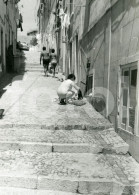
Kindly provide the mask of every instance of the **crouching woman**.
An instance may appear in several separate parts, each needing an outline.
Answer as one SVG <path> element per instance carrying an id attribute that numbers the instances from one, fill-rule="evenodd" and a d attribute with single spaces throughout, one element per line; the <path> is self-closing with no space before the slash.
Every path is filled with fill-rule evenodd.
<path id="1" fill-rule="evenodd" d="M 74 97 L 76 93 L 73 89 L 74 88 L 77 92 L 77 94 L 80 88 L 75 84 L 75 80 L 76 78 L 74 74 L 70 74 L 67 79 L 68 80 L 63 81 L 61 85 L 59 87 L 57 91 L 58 97 L 59 95 L 60 104 L 62 104 L 63 105 L 68 103 L 68 101 Z"/>

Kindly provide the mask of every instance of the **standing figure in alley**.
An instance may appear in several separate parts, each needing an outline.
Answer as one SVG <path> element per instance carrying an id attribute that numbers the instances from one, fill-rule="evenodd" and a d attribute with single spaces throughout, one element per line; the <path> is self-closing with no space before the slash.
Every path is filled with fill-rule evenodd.
<path id="1" fill-rule="evenodd" d="M 73 89 L 74 88 L 77 92 L 77 93 L 78 95 L 78 91 L 81 89 L 75 84 L 75 80 L 76 78 L 74 74 L 69 74 L 67 80 L 63 81 L 62 83 L 59 87 L 57 91 L 58 97 L 59 95 L 60 104 L 64 105 L 68 103 L 69 100 L 73 98 L 76 94 L 75 90 L 74 92 Z"/>
<path id="2" fill-rule="evenodd" d="M 57 64 L 57 56 L 55 52 L 55 49 L 51 49 L 50 60 L 51 58 L 51 69 L 53 69 L 53 77 L 55 77 L 55 71 Z"/>
<path id="3" fill-rule="evenodd" d="M 40 65 L 43 58 L 43 64 L 45 76 L 48 76 L 48 71 L 50 59 L 49 53 L 46 51 L 46 47 L 43 47 L 42 51 L 40 55 Z"/>

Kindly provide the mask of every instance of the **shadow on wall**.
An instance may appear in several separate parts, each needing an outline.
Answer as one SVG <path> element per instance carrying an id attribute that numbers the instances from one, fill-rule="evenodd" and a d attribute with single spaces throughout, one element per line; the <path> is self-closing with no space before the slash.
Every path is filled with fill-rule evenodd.
<path id="1" fill-rule="evenodd" d="M 19 74 L 21 71 L 21 67 L 24 67 L 25 63 L 26 56 L 25 58 L 24 52 L 17 49 L 16 51 L 16 55 L 14 55 L 13 50 L 13 45 L 10 45 L 7 50 L 6 53 L 6 72 L 10 74 L 15 73 Z"/>
<path id="2" fill-rule="evenodd" d="M 116 2 L 118 3 L 114 3 L 116 4 L 111 8 L 112 12 L 112 15 L 111 16 L 113 21 L 118 17 L 116 16 L 120 16 L 113 26 L 112 31 L 115 31 L 121 23 L 126 13 L 129 13 L 132 8 L 136 8 L 135 9 L 139 6 L 139 1 L 135 0 L 124 0 L 120 1 L 120 0 Z M 86 34 L 89 28 L 89 20 L 91 16 L 90 15 L 90 0 L 86 0 L 85 14 L 84 23 L 84 29 L 83 27 L 84 31 L 83 30 L 84 34 Z M 95 1 L 96 1 L 98 0 L 93 0 L 92 3 Z M 116 11 L 113 13 L 114 8 Z"/>
<path id="3" fill-rule="evenodd" d="M 138 3 L 137 0 L 125 0 L 121 1 L 117 1 L 117 2 L 112 9 L 112 21 L 115 21 L 117 22 L 115 22 L 112 27 L 112 32 L 116 30 L 120 25 L 122 21 L 123 20 L 126 13 L 128 13 L 128 17 L 127 20 L 130 19 L 129 15 L 132 8 L 134 8 L 134 10 L 136 13 L 136 9 L 139 5 L 139 1 Z M 116 20 L 117 16 L 118 18 L 119 19 L 116 21 Z M 113 9 L 114 7 L 115 11 L 114 13 Z M 133 17 L 135 17 L 135 13 L 133 15 Z"/>
<path id="4" fill-rule="evenodd" d="M 105 31 L 105 26 L 106 28 L 109 21 L 109 17 L 104 17 L 100 18 L 98 23 L 92 27 L 89 31 L 89 18 L 91 17 L 90 14 L 90 0 L 86 0 L 85 12 L 84 25 L 84 32 L 83 30 L 84 35 L 81 41 L 80 42 L 81 47 L 84 49 L 84 52 L 86 55 L 83 54 L 82 57 L 82 66 L 83 68 L 82 70 L 86 76 L 87 74 L 86 67 L 86 56 L 87 56 L 88 58 L 90 54 L 90 52 L 95 47 L 95 43 L 96 43 L 99 38 L 100 40 L 101 33 L 104 33 Z M 132 0 L 125 0 L 121 1 L 119 0 L 111 9 L 111 15 L 108 15 L 111 17 L 112 21 L 112 32 L 114 32 L 121 24 L 125 17 L 128 19 L 126 20 L 130 20 L 130 17 L 135 17 L 135 13 L 136 9 L 139 5 L 139 1 L 135 0 L 131 1 Z M 100 44 L 98 48 L 95 49 L 95 56 L 93 56 L 92 68 L 97 60 L 98 57 L 101 49 L 105 40 L 105 36 L 104 34 L 104 38 Z M 85 78 L 82 78 L 81 84 L 83 89 L 85 90 L 86 80 Z M 92 3 L 95 1 L 97 0 L 93 0 Z"/>
<path id="5" fill-rule="evenodd" d="M 17 54 L 19 55 L 14 56 L 13 53 L 13 47 L 11 44 L 6 52 L 6 71 L 0 78 L 0 99 L 6 91 L 5 87 L 10 86 L 13 84 L 11 83 L 18 80 L 22 80 L 24 76 L 24 71 L 20 71 L 21 67 L 23 67 L 22 69 L 24 70 L 25 64 L 25 60 L 26 58 L 23 52 L 20 52 L 20 54 L 17 50 Z M 1 56 L 0 59 L 1 60 Z M 0 63 L 1 65 L 1 62 Z"/>

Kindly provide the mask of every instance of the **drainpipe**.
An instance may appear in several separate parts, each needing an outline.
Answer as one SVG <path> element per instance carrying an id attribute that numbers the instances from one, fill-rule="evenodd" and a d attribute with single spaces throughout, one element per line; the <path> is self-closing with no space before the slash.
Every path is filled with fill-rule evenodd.
<path id="1" fill-rule="evenodd" d="M 110 73 L 111 59 L 111 11 L 110 9 L 110 13 L 109 26 L 109 46 L 108 61 L 108 78 L 107 87 L 108 91 L 106 105 L 106 117 L 108 117 L 109 109 L 109 95 L 110 81 Z"/>
<path id="2" fill-rule="evenodd" d="M 63 72 L 65 76 L 66 70 L 65 63 L 66 65 L 65 61 L 66 49 L 66 43 L 64 43 L 62 44 L 63 50 Z M 65 29 L 64 27 L 63 33 L 63 37 L 65 37 Z M 65 39 L 65 41 L 66 41 L 66 40 Z"/>

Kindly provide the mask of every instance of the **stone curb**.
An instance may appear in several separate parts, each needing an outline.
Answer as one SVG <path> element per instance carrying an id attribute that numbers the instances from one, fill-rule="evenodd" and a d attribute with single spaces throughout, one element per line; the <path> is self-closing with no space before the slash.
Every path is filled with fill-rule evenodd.
<path id="1" fill-rule="evenodd" d="M 0 151 L 5 151 L 10 149 L 11 150 L 16 150 L 20 151 L 33 152 L 45 153 L 49 153 L 52 152 L 52 144 L 50 143 L 41 143 L 25 142 L 3 142 L 5 141 L 1 142 L 0 140 Z"/>
<path id="2" fill-rule="evenodd" d="M 89 125 L 79 124 L 81 125 L 76 124 L 74 125 L 49 125 L 51 126 L 43 125 L 42 124 L 41 129 L 49 129 L 49 130 L 51 129 L 54 130 L 52 129 L 57 130 L 96 130 L 101 131 L 111 127 L 112 126 L 97 126 Z"/>
<path id="3" fill-rule="evenodd" d="M 99 146 L 87 144 L 57 144 L 53 143 L 53 152 L 64 153 L 90 153 L 97 154 L 102 152 L 103 150 L 103 148 Z"/>
<path id="4" fill-rule="evenodd" d="M 1 175 L 0 178 L 0 186 L 3 187 L 11 187 L 22 188 L 33 189 L 37 189 L 37 176 L 32 177 L 28 176 L 23 176 L 7 175 Z"/>
<path id="5" fill-rule="evenodd" d="M 1 136 L 0 140 L 0 150 L 8 150 L 8 146 L 11 150 L 15 150 L 32 151 L 34 147 L 35 152 L 59 152 L 66 153 L 70 152 L 83 153 L 94 153 L 115 154 L 113 153 L 120 154 L 126 154 L 129 150 L 129 145 L 122 140 L 115 132 L 113 128 L 101 131 L 97 130 L 94 131 L 90 130 L 84 130 L 80 129 L 80 130 L 75 129 L 64 131 L 66 132 L 62 135 L 63 137 L 63 141 L 61 140 L 61 136 L 60 138 L 61 142 L 57 141 L 58 137 L 55 138 L 55 133 L 62 130 L 56 129 L 58 130 L 53 130 L 48 127 L 48 125 L 46 129 L 44 128 L 40 129 L 41 126 L 31 125 L 16 125 L 12 126 L 8 126 L 7 130 L 6 128 L 5 130 L 4 125 L 1 129 L 0 136 Z M 90 138 L 89 138 L 82 142 L 82 139 L 84 139 L 84 132 L 86 135 L 87 131 L 90 135 Z M 73 134 L 68 141 L 68 137 L 66 137 L 71 130 Z M 96 139 L 97 143 L 98 147 L 96 147 L 93 143 Z M 77 134 L 77 140 L 73 138 L 74 141 L 72 141 L 72 136 L 76 136 Z M 78 134 L 80 131 L 79 137 L 80 141 L 78 141 Z M 30 133 L 35 129 L 34 134 Z M 50 138 L 52 139 L 47 139 L 48 136 L 52 137 Z M 10 133 L 11 135 L 9 138 L 7 137 Z M 67 131 L 67 135 L 65 134 Z M 91 139 L 91 135 L 92 133 L 92 137 Z M 91 142 L 92 139 L 93 142 Z"/>
<path id="6" fill-rule="evenodd" d="M 99 193 L 110 194 L 110 193 L 115 195 L 125 193 L 123 194 L 129 195 L 129 192 L 139 190 L 139 186 L 138 184 L 132 185 L 125 185 L 121 183 L 119 183 L 115 181 L 102 179 L 89 180 L 84 180 L 83 178 L 75 179 L 71 178 L 67 179 L 56 177 L 50 178 L 52 177 L 38 176 L 31 176 L 33 177 L 27 176 L 26 176 L 4 175 L 0 175 L 0 186 L 3 187 L 9 187 L 22 188 L 40 190 L 51 190 L 56 191 L 76 193 L 85 194 L 95 193 L 95 194 Z"/>
<path id="7" fill-rule="evenodd" d="M 103 148 L 97 145 L 92 145 L 85 143 L 76 143 L 68 144 L 62 143 L 64 144 L 56 143 L 51 143 L 33 142 L 18 142 L 0 141 L 0 151 L 6 151 L 10 149 L 16 151 L 14 150 L 29 152 L 49 153 L 85 153 L 90 153 L 97 154 L 102 152 L 103 150 Z"/>
<path id="8" fill-rule="evenodd" d="M 82 124 L 78 125 L 79 124 L 71 125 L 54 125 L 56 124 L 52 125 L 44 125 L 28 124 L 0 124 L 0 128 L 15 128 L 13 127 L 20 128 L 37 128 L 51 130 L 96 130 L 101 131 L 105 130 L 109 128 L 113 128 L 112 127 L 111 123 L 110 125 L 104 125 L 106 126 L 102 125 L 100 126 L 86 125 Z"/>
<path id="9" fill-rule="evenodd" d="M 66 192 L 66 194 L 65 193 L 65 192 L 60 191 L 56 191 L 50 190 L 52 191 L 44 190 L 36 190 L 32 189 L 16 188 L 0 187 L 0 195 L 78 195 L 79 194 L 74 193 L 70 193 Z"/>

